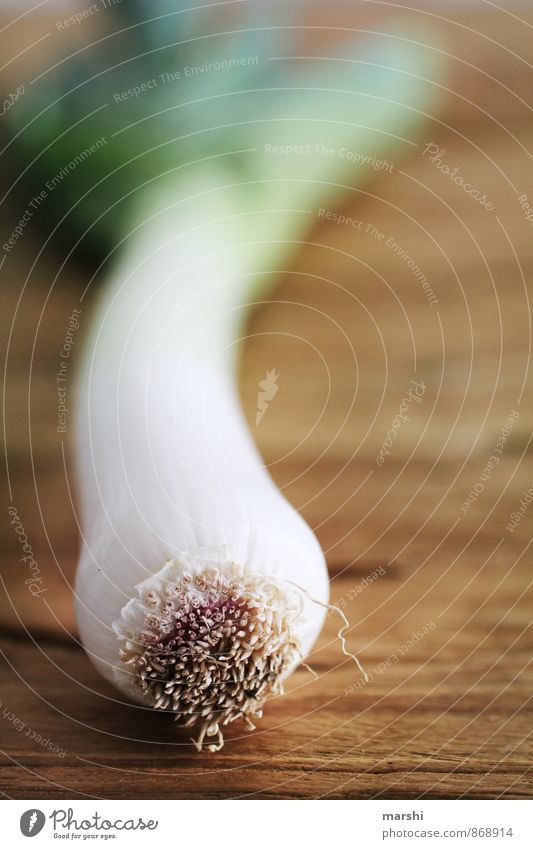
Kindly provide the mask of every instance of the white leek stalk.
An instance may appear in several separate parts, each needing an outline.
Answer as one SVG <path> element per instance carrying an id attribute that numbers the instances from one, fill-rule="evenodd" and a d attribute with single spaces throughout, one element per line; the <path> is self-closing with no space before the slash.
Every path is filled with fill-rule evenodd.
<path id="1" fill-rule="evenodd" d="M 195 727 L 199 747 L 207 733 L 214 749 L 223 744 L 222 726 L 241 716 L 248 720 L 259 715 L 266 698 L 280 691 L 282 681 L 308 653 L 321 628 L 329 588 L 323 554 L 311 530 L 274 485 L 254 445 L 241 412 L 234 383 L 234 357 L 239 327 L 258 287 L 258 273 L 275 269 L 293 233 L 305 227 L 306 219 L 299 212 L 254 210 L 249 190 L 238 186 L 220 187 L 230 176 L 205 164 L 192 169 L 191 180 L 171 187 L 163 200 L 160 192 L 153 208 L 144 200 L 143 219 L 136 227 L 100 304 L 81 377 L 77 438 L 81 482 L 83 543 L 76 588 L 77 614 L 83 644 L 102 674 L 130 697 L 153 708 L 173 711 L 178 721 Z"/>

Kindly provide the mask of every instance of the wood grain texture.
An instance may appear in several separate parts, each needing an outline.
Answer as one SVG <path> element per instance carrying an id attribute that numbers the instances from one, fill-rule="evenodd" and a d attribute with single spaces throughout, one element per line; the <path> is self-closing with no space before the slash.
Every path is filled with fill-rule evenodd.
<path id="1" fill-rule="evenodd" d="M 93 669 L 78 644 L 70 594 L 79 542 L 65 445 L 56 432 L 55 375 L 66 320 L 88 278 L 87 272 L 68 265 L 51 286 L 63 258 L 46 253 L 27 277 L 37 250 L 15 252 L 3 272 L 2 334 L 9 343 L 5 391 L 9 481 L 3 492 L 1 630 L 0 791 L 12 798 L 531 798 L 531 506 L 512 533 L 506 527 L 532 483 L 530 333 L 532 231 L 516 198 L 526 192 L 533 206 L 532 124 L 530 108 L 533 16 L 521 5 L 516 11 L 528 25 L 493 7 L 472 11 L 443 6 L 439 25 L 450 54 L 446 88 L 415 148 L 394 160 L 393 173 L 368 171 L 367 183 L 349 195 L 342 210 L 365 223 L 361 232 L 318 220 L 273 297 L 254 312 L 242 367 L 241 390 L 248 421 L 254 422 L 258 380 L 273 366 L 279 373 L 279 392 L 254 434 L 276 480 L 315 530 L 327 554 L 333 597 L 351 621 L 348 640 L 373 678 L 366 686 L 336 640 L 340 620 L 331 615 L 310 661 L 318 679 L 301 669 L 289 680 L 286 695 L 271 702 L 256 733 L 231 726 L 221 754 L 198 753 L 168 718 L 123 703 Z M 438 141 L 451 167 L 457 166 L 495 203 L 495 213 L 485 210 L 422 155 L 423 145 Z M 46 594 L 36 599 L 28 593 L 21 553 L 6 510 L 15 504 L 42 572 Z M 413 379 L 425 383 L 421 403 L 413 402 L 382 467 L 375 460 Z M 385 244 L 390 236 L 424 272 L 439 302 L 431 305 L 408 263 Z M 494 469 L 485 470 L 512 411 L 518 411 Z M 9 56 L 39 36 L 27 27 L 12 41 Z M 479 484 L 483 489 L 464 513 L 461 507 Z M 357 11 L 343 13 L 343 24 L 357 24 Z M 382 240 L 368 232 L 368 224 L 386 235 Z M 81 343 L 88 317 L 83 316 L 78 338 Z M 16 61 L 5 79 L 16 79 Z"/>

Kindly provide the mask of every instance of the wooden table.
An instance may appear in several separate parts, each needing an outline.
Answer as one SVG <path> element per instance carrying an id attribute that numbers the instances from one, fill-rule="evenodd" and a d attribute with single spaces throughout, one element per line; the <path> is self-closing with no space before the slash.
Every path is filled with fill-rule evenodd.
<path id="1" fill-rule="evenodd" d="M 531 93 L 532 11 L 519 4 L 514 14 L 488 7 L 431 6 L 451 57 L 434 117 L 415 139 L 418 146 L 395 158 L 393 172 L 368 170 L 368 180 L 347 201 L 345 212 L 365 223 L 361 230 L 319 221 L 272 301 L 254 313 L 241 378 L 242 398 L 250 423 L 254 420 L 258 381 L 273 367 L 279 372 L 279 392 L 255 436 L 276 480 L 314 528 L 328 556 L 333 600 L 342 606 L 351 623 L 347 641 L 373 678 L 365 687 L 336 640 L 339 619 L 331 615 L 310 661 L 319 678 L 299 670 L 288 683 L 286 696 L 271 702 L 255 734 L 232 726 L 221 754 L 198 753 L 169 720 L 117 702 L 77 644 L 70 589 L 76 562 L 77 529 L 56 429 L 54 375 L 65 322 L 88 276 L 85 270 L 67 266 L 49 295 L 50 282 L 59 265 L 49 257 L 38 264 L 19 304 L 19 294 L 36 251 L 17 252 L 6 266 L 2 316 L 4 340 L 17 310 L 6 373 L 8 458 L 11 492 L 4 490 L 0 544 L 3 553 L 0 788 L 13 798 L 522 798 L 531 795 L 531 506 L 519 507 L 533 481 L 531 458 L 530 289 L 533 230 L 517 200 L 524 192 L 533 206 Z M 47 587 L 46 602 L 27 593 L 18 545 L 7 510 L 12 502 L 18 511 Z M 495 205 L 493 212 L 466 193 L 422 153 L 430 141 L 445 149 L 445 162 L 459 169 Z M 409 420 L 401 423 L 381 466 L 376 459 L 406 396 Z M 40 35 L 28 26 L 9 42 L 11 56 Z M 426 277 L 437 301 L 431 300 L 410 259 Z M 296 325 L 302 342 L 281 334 Z M 344 13 L 354 25 L 358 11 Z M 521 517 L 511 529 L 512 513 Z"/>

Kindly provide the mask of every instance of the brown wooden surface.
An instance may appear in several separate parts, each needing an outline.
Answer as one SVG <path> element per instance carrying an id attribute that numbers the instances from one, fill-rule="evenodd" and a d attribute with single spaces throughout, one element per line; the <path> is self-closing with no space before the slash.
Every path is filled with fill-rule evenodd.
<path id="1" fill-rule="evenodd" d="M 516 7 L 524 22 L 492 7 L 465 13 L 454 5 L 440 11 L 457 22 L 440 22 L 451 56 L 437 119 L 426 126 L 417 142 L 437 141 L 446 151 L 446 161 L 460 169 L 496 203 L 496 213 L 486 212 L 424 158 L 419 147 L 395 162 L 393 174 L 369 172 L 369 181 L 347 201 L 346 211 L 397 240 L 426 274 L 439 301 L 431 306 L 410 268 L 374 237 L 337 225 L 318 224 L 271 302 L 255 312 L 243 365 L 242 395 L 249 420 L 253 422 L 258 382 L 272 366 L 279 372 L 279 392 L 255 435 L 276 479 L 317 532 L 331 566 L 332 600 L 341 600 L 377 568 L 385 570 L 344 608 L 351 623 L 348 641 L 375 679 L 367 686 L 349 689 L 360 676 L 334 639 L 340 622 L 330 617 L 311 661 L 319 679 L 301 670 L 289 681 L 287 695 L 269 705 L 257 732 L 250 734 L 232 726 L 221 754 L 198 754 L 167 718 L 119 703 L 77 645 L 70 590 L 76 560 L 77 532 L 55 420 L 55 374 L 65 322 L 88 276 L 69 266 L 49 290 L 60 262 L 38 262 L 17 309 L 6 373 L 8 458 L 12 493 L 4 489 L 0 543 L 3 558 L 0 789 L 7 797 L 56 798 L 302 798 L 531 797 L 531 507 L 512 534 L 505 526 L 533 481 L 531 450 L 530 312 L 526 292 L 531 286 L 533 231 L 518 206 L 517 195 L 526 191 L 533 205 L 532 138 L 531 101 L 533 47 L 531 10 Z M 13 498 L 48 587 L 44 601 L 29 596 L 7 510 Z M 22 286 L 37 250 L 11 256 L 2 294 L 3 339 L 7 338 Z M 377 453 L 416 371 L 426 388 L 421 404 L 413 404 L 382 469 L 376 463 Z M 520 412 L 499 462 L 475 504 L 463 515 L 461 506 L 481 477 L 511 410 Z M 28 29 L 9 43 L 9 57 L 32 41 Z M 424 625 L 428 633 L 402 654 L 402 645 Z M 46 737 L 66 754 L 46 750 L 34 736 Z M 315 346 L 329 368 L 331 393 L 322 416 L 328 377 Z M 280 335 L 297 327 L 298 339 Z"/>

